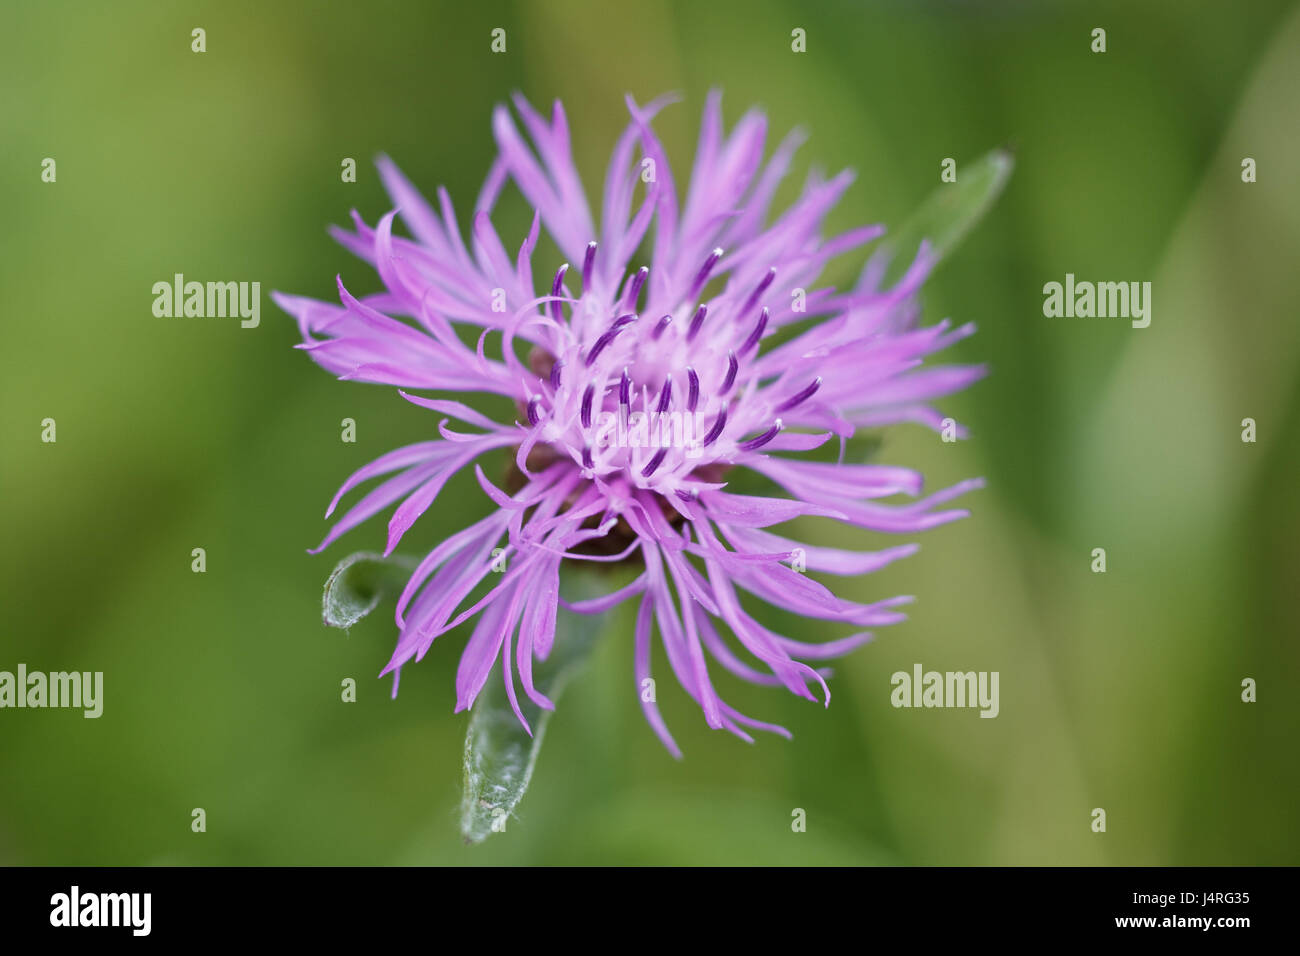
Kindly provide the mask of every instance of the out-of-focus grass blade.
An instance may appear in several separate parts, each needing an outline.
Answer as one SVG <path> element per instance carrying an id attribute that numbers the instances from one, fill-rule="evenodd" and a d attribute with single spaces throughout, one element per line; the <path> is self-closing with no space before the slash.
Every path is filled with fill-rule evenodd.
<path id="1" fill-rule="evenodd" d="M 922 241 L 928 241 L 931 255 L 938 259 L 945 258 L 961 241 L 991 206 L 1003 189 L 1014 167 L 1014 157 L 1008 149 L 994 149 L 973 163 L 958 164 L 956 182 L 941 184 L 900 228 L 887 235 L 873 257 L 872 265 L 884 269 L 885 284 L 890 285 L 903 275 L 913 260 Z"/>

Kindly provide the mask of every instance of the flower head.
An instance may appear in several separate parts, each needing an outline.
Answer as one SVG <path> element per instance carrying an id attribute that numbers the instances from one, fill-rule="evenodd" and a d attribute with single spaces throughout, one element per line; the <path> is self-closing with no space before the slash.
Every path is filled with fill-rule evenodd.
<path id="1" fill-rule="evenodd" d="M 553 706 L 533 685 L 533 662 L 547 657 L 555 640 L 561 574 L 572 561 L 631 561 L 640 572 L 629 586 L 568 607 L 596 614 L 630 598 L 639 601 L 634 652 L 637 686 L 650 675 L 652 632 L 657 631 L 673 671 L 713 728 L 784 731 L 728 707 L 711 686 L 709 659 L 743 678 L 830 702 L 823 671 L 812 665 L 865 643 L 871 628 L 900 621 L 900 597 L 865 605 L 844 600 L 801 571 L 859 576 L 914 552 L 912 543 L 868 553 L 802 544 L 766 529 L 801 516 L 820 516 L 872 531 L 908 534 L 966 515 L 940 506 L 979 483 L 971 480 L 921 499 L 922 475 L 900 467 L 809 460 L 805 453 L 856 431 L 907 420 L 939 428 L 943 418 L 929 403 L 978 379 L 980 366 L 921 366 L 925 357 L 972 333 L 974 327 L 918 326 L 917 293 L 933 263 L 924 248 L 895 286 L 881 287 L 881 269 L 869 266 L 848 292 L 815 285 L 829 260 L 876 240 L 884 230 L 872 225 L 823 239 L 822 221 L 852 180 L 847 171 L 826 181 L 812 176 L 794 205 L 774 216 L 769 208 L 800 140 L 792 134 L 763 162 L 766 120 L 754 111 L 724 134 L 718 94 L 707 101 L 693 168 L 681 205 L 668 159 L 650 124 L 664 102 L 641 107 L 628 98 L 631 122 L 613 148 L 597 226 L 571 156 L 566 116 L 557 102 L 549 122 L 519 96 L 514 102 L 531 147 L 504 106 L 492 121 L 499 152 L 474 207 L 467 246 L 445 189 L 431 207 L 387 158 L 378 167 L 396 208 L 371 228 L 360 217 L 336 238 L 377 269 L 384 291 L 357 299 L 339 282 L 339 305 L 280 294 L 277 303 L 297 319 L 308 355 L 341 378 L 397 386 L 405 399 L 440 414 L 439 438 L 395 449 L 347 479 L 329 508 L 364 481 L 388 475 L 336 523 L 317 550 L 390 505 L 387 554 L 458 471 L 471 465 L 495 511 L 439 544 L 416 568 L 396 605 L 400 639 L 384 674 L 421 658 L 440 635 L 476 617 L 457 675 L 457 711 L 470 707 L 499 659 L 511 705 L 524 725 L 516 686 L 541 707 Z M 740 591 L 800 615 L 843 624 L 853 632 L 824 644 L 805 643 L 771 631 L 743 609 Z M 512 181 L 535 211 L 530 230 L 513 258 L 490 222 L 498 195 Z M 519 409 L 515 422 L 496 422 L 458 399 L 420 397 L 406 390 L 509 396 Z M 475 459 L 499 447 L 513 449 L 515 480 L 502 489 L 489 481 Z M 726 490 L 735 468 L 762 475 L 785 493 L 760 497 Z M 567 260 L 535 280 L 533 255 L 543 226 Z M 647 718 L 667 747 L 679 753 L 653 701 L 642 701 Z M 412 239 L 393 234 L 399 213 Z M 493 582 L 485 596 L 469 600 L 486 578 Z"/>

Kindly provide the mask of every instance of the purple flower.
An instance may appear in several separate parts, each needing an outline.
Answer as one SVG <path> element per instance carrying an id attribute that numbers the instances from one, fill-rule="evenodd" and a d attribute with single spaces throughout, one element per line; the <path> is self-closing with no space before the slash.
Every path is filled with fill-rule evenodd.
<path id="1" fill-rule="evenodd" d="M 390 451 L 350 476 L 328 507 L 368 480 L 388 475 L 346 512 L 316 551 L 389 506 L 388 554 L 456 472 L 470 465 L 496 510 L 438 545 L 415 569 L 396 606 L 400 637 L 385 674 L 423 657 L 437 637 L 477 617 L 457 674 L 457 711 L 470 707 L 499 659 L 511 707 L 526 726 L 516 687 L 544 709 L 554 705 L 533 686 L 533 661 L 546 659 L 556 638 L 557 604 L 592 614 L 636 598 L 635 677 L 638 691 L 650 674 L 652 632 L 657 630 L 675 677 L 704 711 L 706 723 L 749 740 L 746 728 L 789 734 L 728 707 L 711 685 L 709 659 L 747 680 L 830 702 L 821 662 L 868 641 L 868 629 L 901 621 L 902 596 L 864 605 L 843 599 L 801 571 L 862 575 L 916 551 L 913 543 L 868 553 L 807 545 L 765 529 L 802 516 L 821 516 L 873 531 L 912 534 L 968 514 L 938 507 L 981 483 L 975 479 L 921 498 L 922 475 L 900 467 L 810 460 L 801 455 L 837 437 L 840 446 L 859 429 L 912 420 L 939 429 L 944 418 L 929 403 L 980 378 L 981 366 L 922 366 L 925 357 L 974 332 L 972 325 L 918 327 L 917 293 L 933 262 L 924 245 L 897 285 L 881 287 L 881 269 L 869 265 L 849 292 L 815 285 L 828 261 L 877 239 L 884 230 L 871 225 L 823 239 L 820 224 L 852 180 L 848 171 L 827 180 L 812 175 L 795 204 L 776 216 L 769 209 L 801 138 L 791 134 L 764 164 L 765 117 L 751 110 L 725 135 L 717 93 L 708 98 L 685 201 L 679 205 L 674 174 L 650 123 L 665 101 L 641 107 L 628 98 L 631 122 L 614 146 L 597 225 L 573 162 L 565 113 L 557 102 L 549 122 L 521 97 L 514 99 L 531 147 L 504 106 L 496 108 L 492 126 L 500 150 L 474 207 L 468 249 L 446 190 L 433 208 L 385 157 L 378 168 L 396 208 L 371 228 L 354 213 L 355 232 L 335 231 L 339 241 L 378 270 L 384 291 L 357 299 L 339 282 L 340 304 L 277 294 L 276 303 L 297 319 L 308 355 L 341 378 L 397 386 L 405 399 L 440 414 L 439 438 Z M 558 597 L 563 566 L 576 561 L 633 561 L 639 573 L 631 584 L 598 598 L 569 605 Z M 848 635 L 816 645 L 775 633 L 744 610 L 740 591 L 797 614 L 845 625 Z M 506 182 L 513 182 L 535 211 L 530 230 L 513 258 L 491 224 L 490 214 Z M 507 395 L 517 406 L 517 421 L 500 423 L 456 399 L 417 397 L 406 390 Z M 513 479 L 504 490 L 490 482 L 475 459 L 499 447 L 513 449 Z M 788 493 L 788 497 L 742 495 L 726 488 L 736 468 L 750 469 Z M 543 226 L 568 261 L 535 282 L 533 254 Z M 669 751 L 681 755 L 653 701 L 642 701 L 647 719 Z M 487 579 L 491 590 L 472 604 L 469 595 Z M 392 232 L 399 211 L 411 240 Z"/>

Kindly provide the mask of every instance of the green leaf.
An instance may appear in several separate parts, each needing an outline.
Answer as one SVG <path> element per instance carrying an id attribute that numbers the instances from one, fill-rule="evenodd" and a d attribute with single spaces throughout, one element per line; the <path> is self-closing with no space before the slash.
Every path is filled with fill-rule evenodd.
<path id="1" fill-rule="evenodd" d="M 417 562 L 409 557 L 385 557 L 377 553 L 359 552 L 347 557 L 338 564 L 325 584 L 322 603 L 323 620 L 327 626 L 347 629 L 374 610 L 383 598 L 400 593 Z"/>
<path id="2" fill-rule="evenodd" d="M 886 238 L 873 257 L 873 264 L 887 264 L 884 280 L 888 286 L 900 278 L 914 258 L 922 240 L 929 240 L 931 253 L 939 259 L 945 258 L 980 220 L 1002 191 L 1014 167 L 1014 157 L 1008 149 L 994 149 L 973 163 L 957 166 L 957 182 L 941 184 L 903 226 Z"/>
<path id="3" fill-rule="evenodd" d="M 502 831 L 528 787 L 551 713 L 533 703 L 516 683 L 520 708 L 534 733 L 530 738 L 510 706 L 498 662 L 472 707 L 464 753 L 464 788 L 461 829 L 467 843 L 482 843 L 491 833 Z M 555 642 L 548 660 L 535 666 L 534 684 L 540 692 L 556 702 L 567 679 L 585 663 L 603 626 L 603 615 L 581 615 L 559 608 Z M 566 600 L 577 601 L 605 594 L 623 585 L 614 574 L 569 569 L 565 566 L 562 593 Z"/>

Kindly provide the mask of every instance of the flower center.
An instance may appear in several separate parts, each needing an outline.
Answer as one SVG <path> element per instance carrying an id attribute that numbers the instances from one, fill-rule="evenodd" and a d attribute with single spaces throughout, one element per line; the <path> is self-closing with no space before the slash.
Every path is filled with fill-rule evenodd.
<path id="1" fill-rule="evenodd" d="M 566 290 L 567 263 L 555 273 L 549 303 L 551 348 L 535 348 L 529 362 L 543 386 L 523 407 L 534 443 L 549 446 L 557 457 L 571 457 L 590 475 L 611 478 L 621 473 L 633 486 L 690 496 L 681 486 L 707 462 L 729 463 L 737 453 L 756 449 L 774 438 L 782 426 L 769 407 L 754 407 L 739 415 L 736 400 L 752 378 L 761 340 L 768 328 L 770 313 L 762 301 L 777 273 L 771 268 L 748 289 L 728 288 L 707 303 L 699 300 L 724 250 L 713 249 L 690 281 L 677 290 L 647 288 L 651 270 L 643 266 L 611 291 L 600 288 L 594 273 L 596 242 L 588 245 L 576 299 Z M 562 308 L 571 307 L 567 324 Z M 817 389 L 815 383 L 799 401 Z"/>

